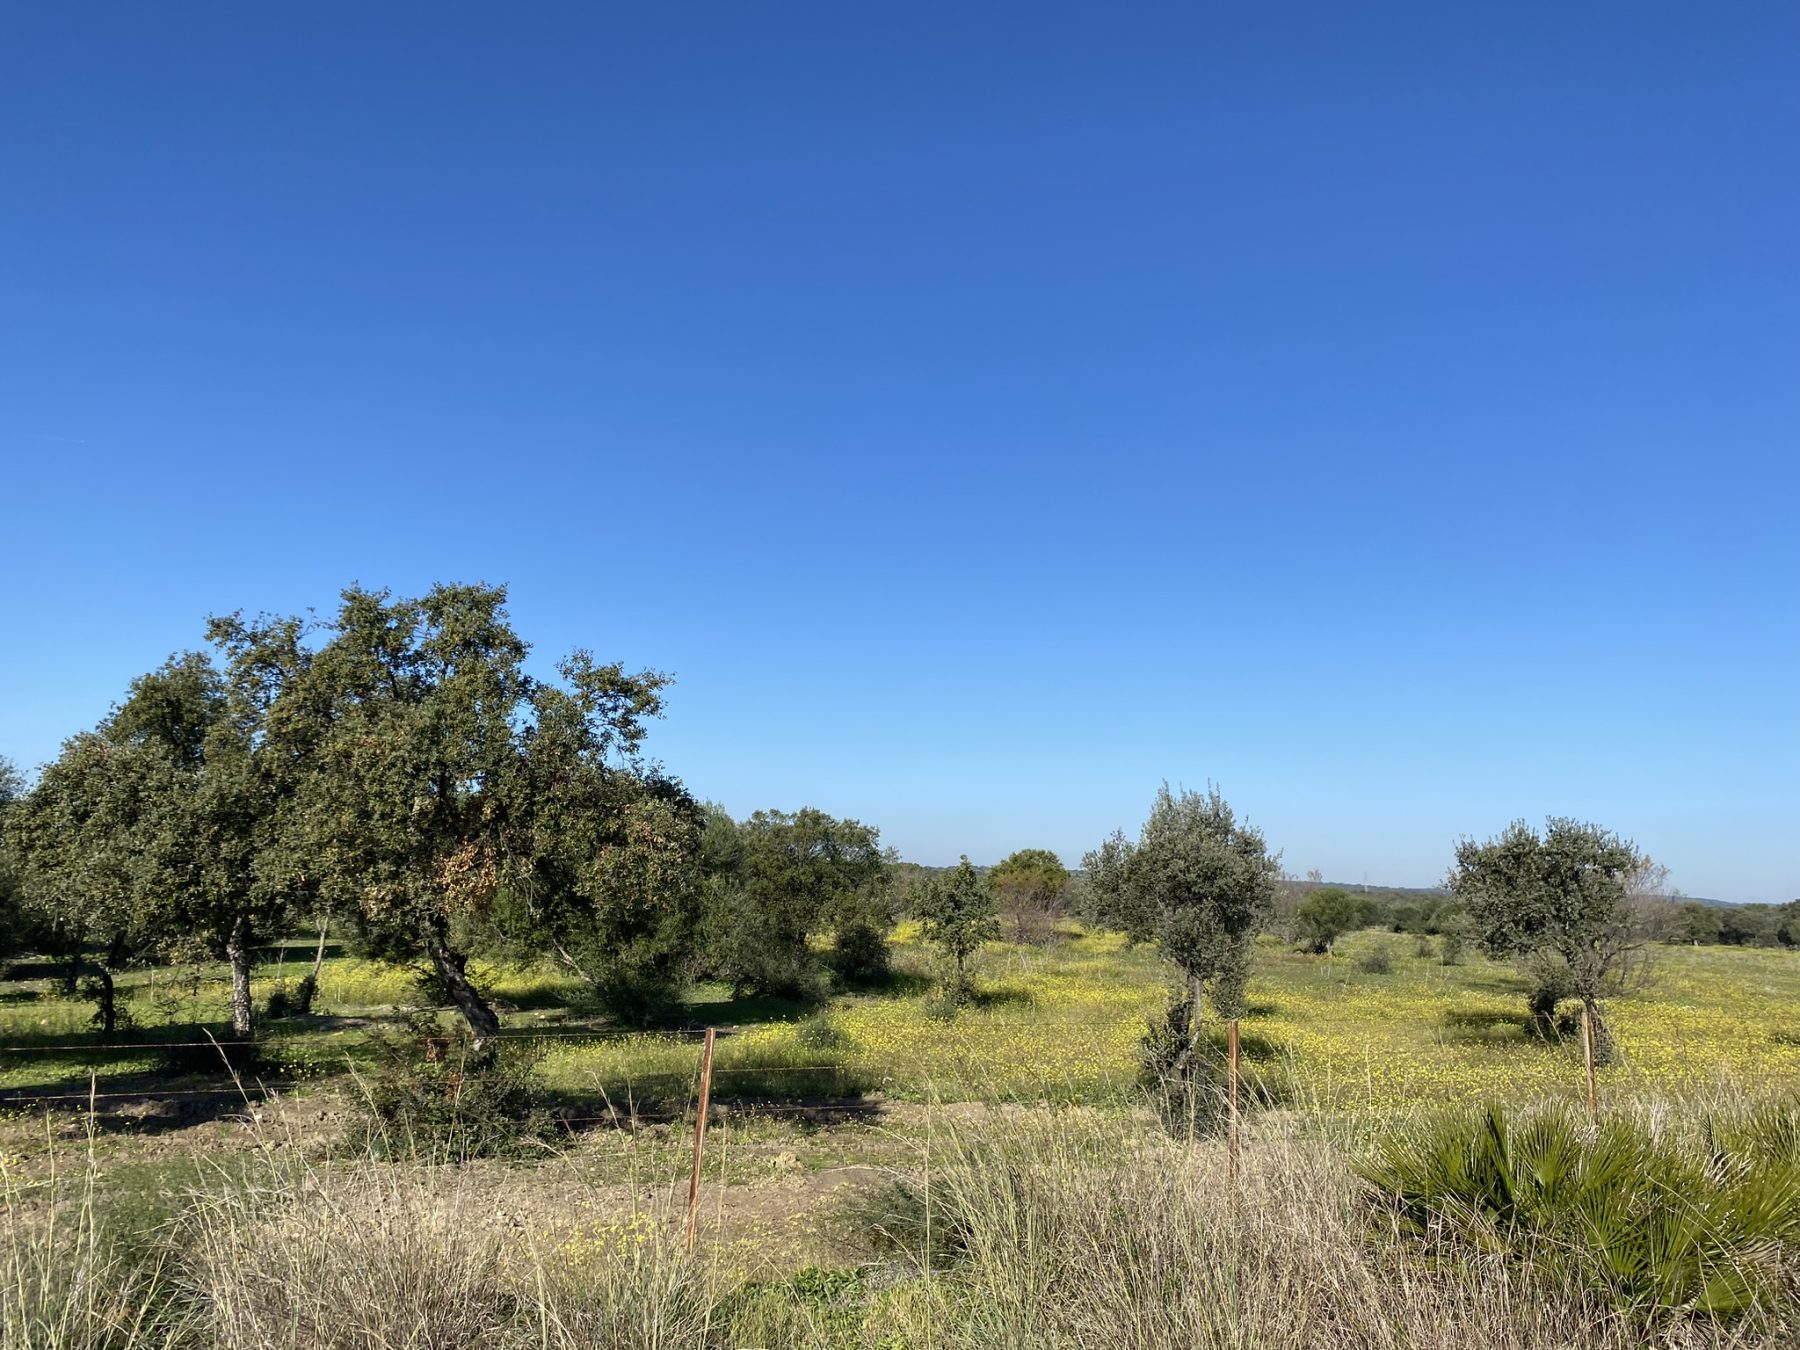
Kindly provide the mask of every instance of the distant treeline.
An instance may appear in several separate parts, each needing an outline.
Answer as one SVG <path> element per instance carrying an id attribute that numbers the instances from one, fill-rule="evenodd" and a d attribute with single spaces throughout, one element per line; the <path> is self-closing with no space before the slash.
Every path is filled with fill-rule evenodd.
<path id="1" fill-rule="evenodd" d="M 1783 904 L 1736 904 L 1676 896 L 1654 901 L 1652 931 L 1658 941 L 1686 944 L 1749 946 L 1767 948 L 1800 947 L 1800 898 Z M 1367 927 L 1385 928 L 1397 933 L 1437 935 L 1462 912 L 1461 904 L 1445 890 L 1302 881 L 1289 883 L 1297 897 L 1324 888 L 1347 891 L 1363 904 Z"/>

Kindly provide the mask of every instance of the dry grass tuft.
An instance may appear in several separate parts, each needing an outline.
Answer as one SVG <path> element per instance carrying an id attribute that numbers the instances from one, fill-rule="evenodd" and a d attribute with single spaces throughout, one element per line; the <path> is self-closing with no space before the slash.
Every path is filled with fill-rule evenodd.
<path id="1" fill-rule="evenodd" d="M 1016 1118 L 1003 1133 L 954 1125 L 938 1140 L 908 1235 L 919 1253 L 954 1252 L 937 1273 L 931 1344 L 1055 1350 L 1124 1345 L 1140 1350 L 1371 1348 L 1378 1350 L 1620 1350 L 1651 1343 L 1605 1307 L 1519 1268 L 1474 1258 L 1454 1271 L 1427 1267 L 1395 1232 L 1376 1230 L 1338 1151 L 1317 1143 L 1265 1141 L 1246 1159 L 1238 1189 L 1231 1188 L 1222 1149 L 1165 1142 L 1116 1120 L 1074 1114 Z M 1698 1324 L 1664 1329 L 1668 1345 L 1777 1345 Z"/>

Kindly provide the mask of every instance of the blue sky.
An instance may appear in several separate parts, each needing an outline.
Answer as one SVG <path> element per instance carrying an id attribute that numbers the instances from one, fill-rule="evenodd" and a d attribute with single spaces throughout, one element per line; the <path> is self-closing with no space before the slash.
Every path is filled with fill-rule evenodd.
<path id="1" fill-rule="evenodd" d="M 0 594 L 0 753 L 35 764 L 218 611 L 324 608 L 350 580 L 414 591 L 439 578 L 509 582 L 516 621 L 545 662 L 574 644 L 679 676 L 653 750 L 697 791 L 737 810 L 810 804 L 873 821 L 906 856 L 933 863 L 1045 844 L 1073 859 L 1117 826 L 1136 828 L 1159 781 L 1217 782 L 1303 873 L 1417 885 L 1442 876 L 1455 838 L 1554 811 L 1598 819 L 1638 838 L 1689 892 L 1742 900 L 1800 896 L 1800 542 L 1800 11 L 1790 5 L 206 5 L 12 6 L 0 32 L 0 424 L 9 583 Z"/>

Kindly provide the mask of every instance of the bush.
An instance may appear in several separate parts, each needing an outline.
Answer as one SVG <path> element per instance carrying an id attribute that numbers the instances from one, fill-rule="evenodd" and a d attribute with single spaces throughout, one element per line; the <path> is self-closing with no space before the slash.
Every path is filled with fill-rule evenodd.
<path id="1" fill-rule="evenodd" d="M 456 1160 L 518 1152 L 532 1140 L 548 1137 L 553 1127 L 531 1073 L 537 1056 L 516 1046 L 491 1046 L 477 1052 L 464 1035 L 447 1034 L 429 1018 L 413 1017 L 401 1033 L 373 1033 L 369 1041 L 376 1054 L 373 1072 L 359 1078 L 360 1095 L 356 1102 L 366 1119 L 366 1148 L 380 1156 L 423 1156 Z"/>
<path id="2" fill-rule="evenodd" d="M 1374 943 L 1358 956 L 1355 963 L 1357 969 L 1365 974 L 1384 975 L 1392 973 L 1393 967 L 1392 951 L 1388 944 L 1384 941 Z"/>
<path id="3" fill-rule="evenodd" d="M 890 948 L 885 931 L 872 922 L 858 919 L 844 923 L 837 929 L 834 946 L 830 956 L 831 967 L 839 982 L 847 987 L 864 988 L 878 987 L 888 982 L 892 976 Z"/>
<path id="4" fill-rule="evenodd" d="M 797 1044 L 809 1050 L 831 1053 L 847 1050 L 853 1044 L 851 1036 L 822 1014 L 816 1014 L 798 1023 L 795 1028 L 794 1038 Z"/>
<path id="5" fill-rule="evenodd" d="M 951 984 L 933 985 L 922 1001 L 923 1016 L 933 1021 L 948 1022 L 955 1020 L 966 1002 L 966 998 L 960 995 L 967 991 L 960 991 Z"/>
<path id="6" fill-rule="evenodd" d="M 1497 1105 L 1439 1118 L 1391 1135 L 1361 1170 L 1380 1197 L 1436 1253 L 1462 1259 L 1490 1253 L 1516 1264 L 1532 1263 L 1560 1282 L 1596 1293 L 1643 1325 L 1686 1311 L 1722 1321 L 1793 1307 L 1787 1268 L 1800 1256 L 1800 1107 L 1791 1102 L 1708 1127 L 1699 1137 L 1684 1138 L 1623 1117 L 1593 1125 L 1566 1104 L 1513 1113 Z"/>

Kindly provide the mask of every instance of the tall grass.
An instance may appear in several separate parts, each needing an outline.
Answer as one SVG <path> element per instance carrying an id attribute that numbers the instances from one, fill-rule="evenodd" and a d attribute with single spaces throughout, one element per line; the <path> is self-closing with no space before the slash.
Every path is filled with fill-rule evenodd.
<path id="1" fill-rule="evenodd" d="M 1401 1350 L 1614 1350 L 1651 1345 L 1786 1345 L 1778 1323 L 1730 1327 L 1697 1317 L 1647 1325 L 1620 1314 L 1608 1301 L 1565 1279 L 1560 1266 L 1520 1255 L 1466 1251 L 1456 1263 L 1428 1263 L 1400 1224 L 1382 1221 L 1336 1149 L 1320 1141 L 1264 1139 L 1246 1157 L 1235 1188 L 1221 1146 L 1176 1143 L 1113 1117 L 1068 1112 L 1013 1116 L 999 1129 L 952 1121 L 933 1141 L 931 1158 L 876 1219 L 932 1280 L 934 1296 L 916 1317 L 906 1344 L 1050 1350 L 1122 1345 L 1144 1350 L 1348 1347 Z"/>
<path id="2" fill-rule="evenodd" d="M 547 1209 L 517 1205 L 533 1184 L 515 1169 L 437 1166 L 367 1157 L 309 1162 L 273 1146 L 250 1174 L 205 1173 L 154 1240 L 122 1243 L 105 1229 L 95 1160 L 44 1181 L 23 1181 L 0 1160 L 7 1228 L 0 1240 L 0 1345 L 21 1350 L 429 1350 L 482 1346 L 510 1350 L 716 1350 L 757 1345 L 845 1350 L 1092 1350 L 1236 1350 L 1624 1350 L 1628 1347 L 1791 1347 L 1793 1339 L 1775 1318 L 1714 1319 L 1680 1307 L 1647 1322 L 1568 1270 L 1560 1253 L 1531 1246 L 1422 1245 L 1415 1214 L 1380 1204 L 1349 1151 L 1308 1120 L 1262 1122 L 1233 1184 L 1222 1143 L 1171 1138 L 1145 1113 L 1023 1107 L 931 1114 L 918 1158 L 856 1222 L 879 1237 L 886 1256 L 859 1268 L 742 1287 L 706 1243 L 691 1257 L 681 1243 L 677 1186 L 606 1193 L 592 1213 L 562 1197 Z M 1714 1158 L 1792 1160 L 1800 1134 L 1792 1109 L 1713 1103 L 1703 1112 L 1645 1104 L 1631 1119 L 1671 1148 L 1692 1146 Z"/>
<path id="3" fill-rule="evenodd" d="M 591 1233 L 554 1225 L 538 1228 L 496 1210 L 460 1169 L 375 1161 L 289 1165 L 277 1158 L 250 1179 L 214 1175 L 155 1241 L 127 1246 L 106 1229 L 96 1202 L 98 1166 L 91 1152 L 80 1170 L 39 1183 L 4 1175 L 5 1235 L 0 1241 L 0 1345 L 11 1350 L 441 1350 L 481 1347 L 526 1350 L 682 1350 L 709 1344 L 716 1303 L 705 1265 L 687 1257 L 667 1222 L 648 1219 Z"/>
<path id="4" fill-rule="evenodd" d="M 91 1143 L 83 1164 L 72 1176 L 54 1172 L 42 1181 L 21 1178 L 12 1160 L 0 1151 L 0 1210 L 4 1231 L 0 1236 L 0 1346 L 8 1350 L 136 1350 L 166 1343 L 176 1324 L 161 1312 L 168 1286 L 162 1262 L 122 1246 L 102 1221 Z"/>
<path id="5" fill-rule="evenodd" d="M 663 1225 L 642 1225 L 621 1241 L 555 1242 L 494 1214 L 493 1203 L 463 1188 L 452 1170 L 361 1166 L 337 1173 L 308 1170 L 292 1184 L 229 1191 L 205 1198 L 182 1221 L 181 1292 L 205 1323 L 211 1343 L 237 1350 L 383 1350 L 387 1347 L 531 1346 L 563 1349 L 642 1350 L 700 1345 L 710 1324 L 713 1303 L 700 1267 L 685 1259 Z"/>

